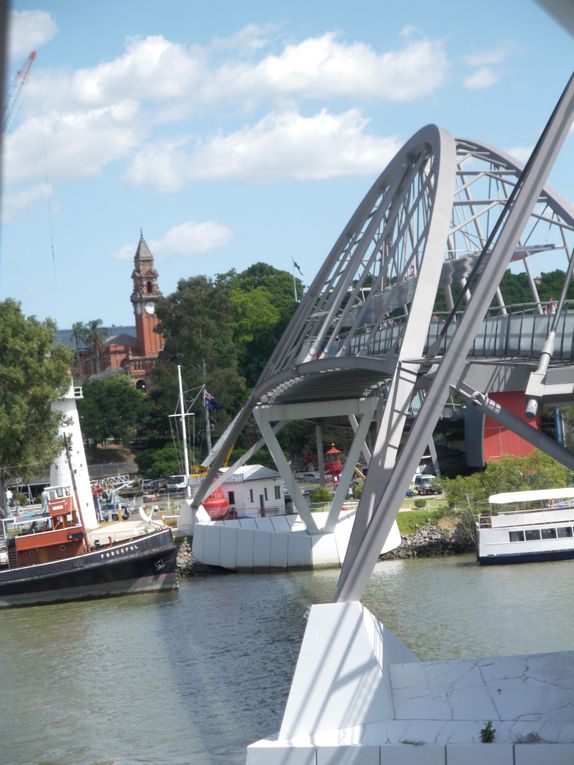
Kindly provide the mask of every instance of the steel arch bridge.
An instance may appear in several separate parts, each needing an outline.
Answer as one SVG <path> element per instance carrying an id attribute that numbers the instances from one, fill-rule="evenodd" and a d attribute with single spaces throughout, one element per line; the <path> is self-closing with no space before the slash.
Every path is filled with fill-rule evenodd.
<path id="1" fill-rule="evenodd" d="M 544 184 L 548 170 L 571 123 L 573 98 L 567 89 L 526 168 L 498 150 L 474 140 L 458 139 L 432 124 L 420 129 L 402 148 L 373 185 L 339 236 L 268 362 L 252 394 L 205 461 L 211 470 L 194 498 L 194 508 L 222 481 L 213 481 L 229 449 L 253 414 L 263 438 L 230 469 L 239 468 L 264 441 L 271 452 L 309 533 L 319 533 L 293 475 L 275 434 L 286 421 L 304 418 L 316 421 L 318 441 L 322 418 L 348 417 L 355 435 L 324 530 L 334 527 L 361 450 L 370 465 L 342 575 L 338 598 L 357 600 L 398 510 L 405 489 L 429 441 L 450 390 L 573 468 L 574 455 L 492 401 L 488 393 L 507 389 L 525 392 L 529 417 L 535 417 L 540 402 L 554 402 L 574 399 L 574 304 L 568 304 L 567 293 L 574 268 L 574 209 Z M 533 299 L 526 305 L 506 306 L 500 288 L 500 279 L 509 265 L 525 270 Z M 562 268 L 566 274 L 562 291 L 550 304 L 540 301 L 534 272 L 551 254 L 554 268 Z M 401 446 L 405 422 L 415 395 L 422 401 L 413 429 Z M 366 437 L 374 423 L 375 434 L 368 449 Z"/>

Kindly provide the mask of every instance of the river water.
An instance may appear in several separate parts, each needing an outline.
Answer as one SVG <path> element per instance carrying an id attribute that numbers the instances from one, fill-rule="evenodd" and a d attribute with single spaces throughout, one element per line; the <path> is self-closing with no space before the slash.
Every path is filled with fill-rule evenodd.
<path id="1" fill-rule="evenodd" d="M 226 575 L 184 580 L 179 592 L 0 612 L 0 765 L 239 765 L 245 762 L 245 745 L 278 730 L 305 623 L 308 605 L 333 599 L 338 571 L 264 575 Z M 384 562 L 377 565 L 363 602 L 422 659 L 455 658 L 572 649 L 574 626 L 574 561 L 513 566 L 477 568 L 471 555 L 447 558 Z"/>

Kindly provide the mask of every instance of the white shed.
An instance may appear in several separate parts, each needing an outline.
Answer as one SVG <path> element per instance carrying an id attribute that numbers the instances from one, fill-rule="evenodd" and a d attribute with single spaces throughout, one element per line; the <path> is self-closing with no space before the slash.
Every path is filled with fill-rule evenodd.
<path id="1" fill-rule="evenodd" d="M 261 465 L 243 465 L 220 486 L 230 505 L 230 509 L 234 509 L 239 516 L 260 517 L 267 515 L 276 515 L 285 514 L 285 500 L 281 476 L 277 471 Z"/>

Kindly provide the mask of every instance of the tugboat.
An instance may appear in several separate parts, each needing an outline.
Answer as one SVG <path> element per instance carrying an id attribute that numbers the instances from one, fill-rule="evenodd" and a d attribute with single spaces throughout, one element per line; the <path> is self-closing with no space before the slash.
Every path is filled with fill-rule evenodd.
<path id="1" fill-rule="evenodd" d="M 171 530 L 163 521 L 153 520 L 140 509 L 139 519 L 100 524 L 97 519 L 89 479 L 76 402 L 82 395 L 81 388 L 71 386 L 67 394 L 52 405 L 66 416 L 60 431 L 65 447 L 50 469 L 50 485 L 43 491 L 42 504 L 29 507 L 23 513 L 0 519 L 0 607 L 35 605 L 146 592 L 153 592 L 177 589 L 176 564 L 176 549 Z"/>

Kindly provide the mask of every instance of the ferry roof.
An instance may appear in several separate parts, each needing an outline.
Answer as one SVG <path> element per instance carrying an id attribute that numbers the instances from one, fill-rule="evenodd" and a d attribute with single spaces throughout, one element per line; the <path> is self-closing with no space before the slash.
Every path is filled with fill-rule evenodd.
<path id="1" fill-rule="evenodd" d="M 492 504 L 505 504 L 521 502 L 528 502 L 544 500 L 556 500 L 570 498 L 574 497 L 574 487 L 566 487 L 562 488 L 539 490 L 531 490 L 515 492 L 508 492 L 491 495 L 488 501 Z"/>

